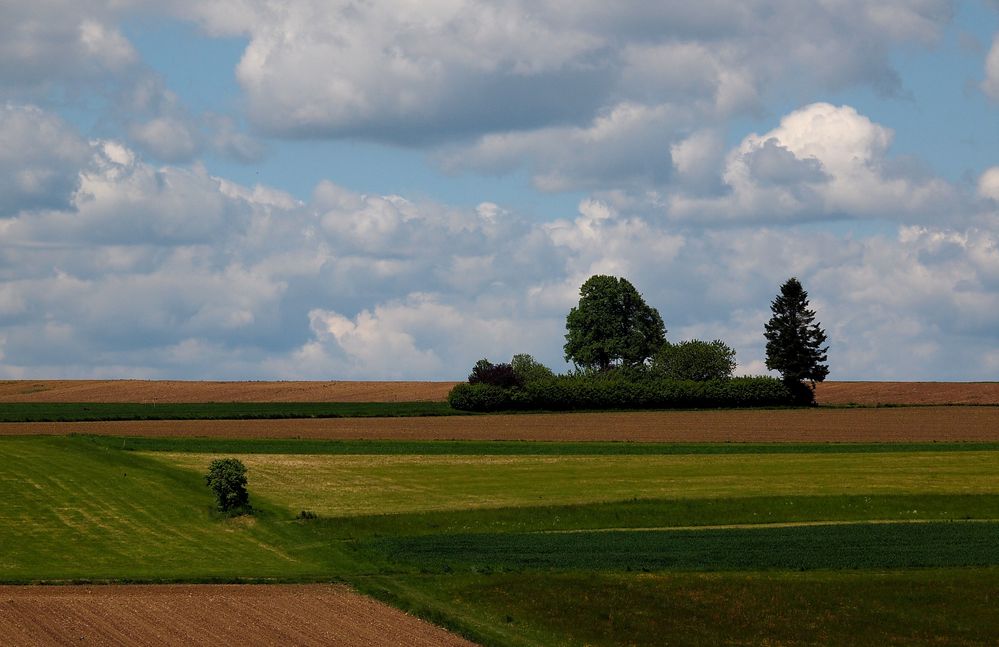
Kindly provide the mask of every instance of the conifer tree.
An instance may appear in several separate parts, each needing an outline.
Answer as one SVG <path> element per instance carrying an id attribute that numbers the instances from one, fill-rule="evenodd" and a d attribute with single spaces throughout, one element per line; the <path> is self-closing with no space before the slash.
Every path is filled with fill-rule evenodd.
<path id="1" fill-rule="evenodd" d="M 813 400 L 815 384 L 824 380 L 828 373 L 827 356 L 828 346 L 823 346 L 827 339 L 825 333 L 815 321 L 815 312 L 809 308 L 808 295 L 797 278 L 792 277 L 781 286 L 780 293 L 771 304 L 772 317 L 765 326 L 766 348 L 766 368 L 780 372 L 784 381 L 796 392 L 800 392 L 803 382 L 809 382 L 808 397 Z"/>

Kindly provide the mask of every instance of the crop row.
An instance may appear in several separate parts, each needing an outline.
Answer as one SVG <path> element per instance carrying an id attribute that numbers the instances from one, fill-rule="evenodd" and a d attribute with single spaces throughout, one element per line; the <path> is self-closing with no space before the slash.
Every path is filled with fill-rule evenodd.
<path id="1" fill-rule="evenodd" d="M 483 571 L 530 570 L 593 570 L 636 571 L 687 570 L 750 570 L 783 569 L 788 570 L 990 566 L 999 565 L 999 522 L 928 522 L 924 523 L 860 523 L 688 530 L 649 530 L 435 535 L 410 538 L 389 538 L 373 540 L 368 545 L 397 562 L 415 564 L 432 571 L 467 570 Z"/>

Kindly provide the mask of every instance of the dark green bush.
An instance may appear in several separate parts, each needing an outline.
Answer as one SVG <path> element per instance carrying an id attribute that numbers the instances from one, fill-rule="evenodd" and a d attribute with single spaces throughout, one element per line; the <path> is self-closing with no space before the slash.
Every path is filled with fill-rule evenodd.
<path id="1" fill-rule="evenodd" d="M 448 401 L 451 407 L 455 409 L 469 411 L 493 411 L 510 409 L 511 390 L 492 385 L 479 383 L 475 384 L 460 383 L 449 392 Z"/>
<path id="2" fill-rule="evenodd" d="M 504 363 L 496 364 L 492 364 L 488 359 L 482 359 L 477 362 L 468 378 L 468 384 L 482 384 L 506 388 L 523 385 L 523 381 L 515 371 L 512 365 Z"/>
<path id="3" fill-rule="evenodd" d="M 524 386 L 506 389 L 484 385 L 458 384 L 450 393 L 449 402 L 453 408 L 467 411 L 540 410 L 566 411 L 571 410 L 716 408 L 786 406 L 798 404 L 792 391 L 781 380 L 770 377 L 744 377 L 721 380 L 698 381 L 653 379 L 640 380 L 578 374 L 550 378 L 529 383 Z"/>
<path id="4" fill-rule="evenodd" d="M 247 482 L 246 469 L 242 462 L 234 458 L 214 459 L 210 464 L 208 474 L 204 477 L 207 485 L 215 494 L 218 510 L 222 512 L 250 512 L 249 496 L 246 487 Z"/>

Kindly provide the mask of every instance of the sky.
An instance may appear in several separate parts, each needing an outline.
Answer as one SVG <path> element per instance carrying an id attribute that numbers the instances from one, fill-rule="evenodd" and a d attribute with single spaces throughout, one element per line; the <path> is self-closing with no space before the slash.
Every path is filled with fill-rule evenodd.
<path id="1" fill-rule="evenodd" d="M 999 2 L 926 0 L 481 1 L 461 0 L 7 0 L 0 4 L 0 379 L 85 378 L 208 379 L 463 379 L 479 357 L 499 362 L 523 352 L 562 371 L 565 317 L 593 273 L 626 277 L 663 316 L 669 341 L 722 339 L 737 351 L 738 374 L 766 374 L 763 327 L 781 283 L 799 277 L 829 339 L 829 380 L 999 380 Z"/>

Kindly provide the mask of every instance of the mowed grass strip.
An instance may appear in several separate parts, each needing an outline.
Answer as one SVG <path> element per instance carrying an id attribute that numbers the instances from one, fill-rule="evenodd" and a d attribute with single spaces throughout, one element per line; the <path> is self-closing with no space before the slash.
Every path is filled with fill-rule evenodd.
<path id="1" fill-rule="evenodd" d="M 99 579 L 171 581 L 225 579 L 242 577 L 289 578 L 325 573 L 343 561 L 335 546 L 314 551 L 310 546 L 318 541 L 311 529 L 286 522 L 288 514 L 272 507 L 262 498 L 254 502 L 261 508 L 255 517 L 226 519 L 213 512 L 214 499 L 198 473 L 186 472 L 136 454 L 96 448 L 66 438 L 7 438 L 0 442 L 0 581 L 11 582 L 47 580 Z"/>
<path id="2" fill-rule="evenodd" d="M 307 509 L 328 517 L 415 512 L 569 504 L 646 498 L 659 499 L 703 499 L 759 496 L 937 494 L 999 494 L 999 451 L 929 452 L 906 453 L 596 456 L 311 455 L 243 454 L 252 488 L 277 504 L 293 510 Z M 202 470 L 216 454 L 152 452 L 143 455 L 187 470 Z"/>
<path id="3" fill-rule="evenodd" d="M 515 455 L 568 456 L 731 454 L 902 453 L 931 451 L 938 452 L 999 451 L 999 443 L 958 442 L 954 443 L 681 443 L 517 441 L 424 440 L 420 441 L 390 440 L 328 440 L 279 438 L 267 439 L 247 439 L 188 437 L 123 437 L 77 434 L 71 434 L 98 446 L 131 451 L 230 454 L 283 454 L 426 455 L 504 456 Z"/>
<path id="4" fill-rule="evenodd" d="M 855 645 L 859 646 L 966 645 L 994 644 L 999 633 L 999 615 L 994 611 L 999 594 L 999 570 L 991 569 L 932 569 L 886 572 L 858 571 L 847 572 L 675 573 L 635 574 L 609 573 L 496 573 L 489 575 L 414 576 L 399 584 L 421 601 L 413 606 L 460 610 L 481 633 L 483 642 L 512 645 L 590 645 L 601 646 L 678 644 L 701 645 Z"/>
<path id="5" fill-rule="evenodd" d="M 99 403 L 0 403 L 0 422 L 62 422 L 152 420 L 212 420 L 379 417 L 408 417 L 470 415 L 453 409 L 445 402 L 377 402 L 373 403 L 301 402 L 119 403 Z"/>
<path id="6" fill-rule="evenodd" d="M 370 548 L 394 561 L 436 571 L 548 570 L 629 571 L 696 570 L 740 570 L 891 569 L 925 567 L 999 566 L 999 522 L 856 523 L 745 528 L 548 533 L 518 533 L 422 536 L 413 538 L 384 538 L 369 541 Z"/>

